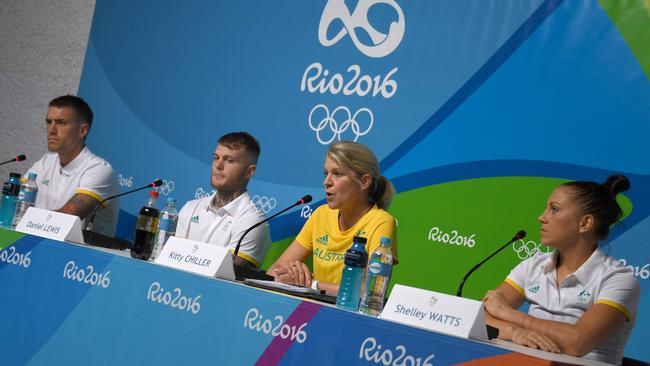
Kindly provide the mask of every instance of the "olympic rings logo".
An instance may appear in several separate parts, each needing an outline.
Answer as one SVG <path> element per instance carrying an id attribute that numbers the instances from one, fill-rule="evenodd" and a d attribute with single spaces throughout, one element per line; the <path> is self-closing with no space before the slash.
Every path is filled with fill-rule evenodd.
<path id="1" fill-rule="evenodd" d="M 153 188 L 161 194 L 166 196 L 170 194 L 174 189 L 175 185 L 174 181 L 170 181 L 163 179 L 163 184 L 159 187 Z"/>
<path id="2" fill-rule="evenodd" d="M 276 199 L 272 197 L 271 198 L 265 197 L 267 196 L 254 195 L 252 198 L 252 202 L 255 206 L 258 212 L 267 213 L 274 208 L 275 208 L 276 204 Z"/>
<path id="3" fill-rule="evenodd" d="M 374 117 L 372 111 L 365 107 L 358 110 L 352 115 L 349 109 L 343 105 L 335 108 L 330 115 L 329 108 L 322 103 L 313 107 L 309 114 L 308 121 L 310 129 L 316 132 L 317 140 L 324 145 L 328 145 L 335 140 L 341 141 L 341 135 L 350 129 L 354 136 L 353 141 L 357 141 L 360 137 L 365 135 L 370 132 L 374 122 Z M 363 113 L 367 113 L 368 117 L 368 126 L 362 131 L 359 123 L 356 119 Z M 324 117 L 314 127 L 314 113 L 322 109 L 324 113 Z M 342 123 L 339 125 L 335 118 L 338 113 L 342 113 L 344 118 Z M 323 132 L 327 126 L 331 132 L 331 136 L 327 137 L 327 132 Z"/>
<path id="4" fill-rule="evenodd" d="M 404 15 L 399 5 L 393 0 L 359 0 L 352 14 L 343 0 L 329 0 L 324 9 L 319 23 L 318 34 L 319 42 L 326 47 L 332 46 L 348 34 L 356 48 L 368 57 L 378 58 L 386 56 L 393 52 L 400 44 L 405 32 L 405 20 Z M 397 15 L 397 21 L 391 21 L 387 35 L 381 32 L 371 25 L 367 15 L 369 11 L 375 4 L 385 4 L 391 6 Z M 338 20 L 343 27 L 332 39 L 328 38 L 328 30 L 331 24 Z M 359 38 L 356 33 L 359 28 L 364 30 L 365 34 L 370 37 L 372 45 L 366 45 Z"/>
<path id="5" fill-rule="evenodd" d="M 539 243 L 537 243 L 531 240 L 525 242 L 521 239 L 512 243 L 512 247 L 514 251 L 521 260 L 524 260 L 533 257 L 539 253 L 551 253 L 552 249 Z"/>

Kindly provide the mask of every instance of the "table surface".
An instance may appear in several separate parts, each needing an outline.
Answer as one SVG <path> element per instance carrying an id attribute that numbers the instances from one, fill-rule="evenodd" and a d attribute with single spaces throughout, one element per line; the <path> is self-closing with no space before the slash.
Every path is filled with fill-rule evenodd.
<path id="1" fill-rule="evenodd" d="M 250 287 L 240 283 L 205 277 L 129 258 L 128 253 L 55 241 L 0 229 L 0 247 L 6 247 L 0 254 L 0 310 L 5 318 L 0 330 L 4 353 L 2 363 L 6 365 L 147 364 L 168 365 L 189 364 L 249 365 L 317 364 L 416 366 L 456 364 L 479 365 L 535 364 L 596 364 L 576 357 L 551 354 L 501 341 L 483 341 L 459 338 L 415 328 L 335 308 L 331 305 Z"/>

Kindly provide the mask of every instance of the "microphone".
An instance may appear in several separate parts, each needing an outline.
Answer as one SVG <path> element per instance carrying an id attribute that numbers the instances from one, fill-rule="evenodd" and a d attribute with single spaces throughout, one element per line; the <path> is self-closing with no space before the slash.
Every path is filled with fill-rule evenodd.
<path id="1" fill-rule="evenodd" d="M 493 253 L 470 269 L 463 278 L 460 284 L 456 294 L 458 297 L 462 297 L 462 290 L 465 283 L 469 276 L 482 265 L 506 247 L 516 241 L 522 239 L 526 236 L 526 232 L 523 230 L 519 230 L 512 239 L 498 249 Z"/>
<path id="2" fill-rule="evenodd" d="M 249 228 L 243 233 L 238 242 L 234 250 L 233 255 L 237 256 L 242 242 L 245 236 L 252 230 L 276 217 L 294 207 L 301 205 L 306 204 L 312 201 L 312 195 L 306 195 L 290 206 L 259 222 L 255 224 Z M 260 271 L 236 265 L 234 267 L 237 279 L 246 278 L 254 278 L 268 280 L 273 280 L 273 277 L 269 276 L 265 274 Z"/>
<path id="3" fill-rule="evenodd" d="M 110 200 L 116 198 L 132 193 L 152 187 L 153 188 L 161 186 L 164 182 L 160 178 L 145 186 L 140 187 L 129 191 L 108 197 L 100 201 L 94 208 L 87 223 L 85 231 L 90 231 L 92 230 L 95 217 L 98 208 L 102 206 L 105 202 Z"/>
<path id="4" fill-rule="evenodd" d="M 296 206 L 302 205 L 308 203 L 312 201 L 312 195 L 306 195 L 296 202 L 290 206 L 263 220 L 255 224 L 249 228 L 243 233 L 238 242 L 234 250 L 234 255 L 237 256 L 242 242 L 245 236 L 252 230 L 261 225 L 285 212 L 290 209 Z"/>
<path id="5" fill-rule="evenodd" d="M 0 164 L 1 165 L 2 165 L 13 162 L 17 162 L 26 160 L 26 156 L 23 154 L 21 154 L 9 160 L 5 161 L 1 163 Z"/>

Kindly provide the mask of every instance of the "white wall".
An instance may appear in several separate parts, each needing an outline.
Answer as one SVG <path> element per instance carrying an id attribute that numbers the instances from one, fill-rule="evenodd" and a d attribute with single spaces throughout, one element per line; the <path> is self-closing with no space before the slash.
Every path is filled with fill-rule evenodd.
<path id="1" fill-rule="evenodd" d="M 47 152 L 44 129 L 44 119 L 48 102 L 55 97 L 64 94 L 77 94 L 95 4 L 95 0 L 0 0 L 0 162 L 22 153 L 27 154 L 28 160 L 21 163 L 11 163 L 0 167 L 0 181 L 5 182 L 10 171 L 22 173 L 43 154 Z"/>

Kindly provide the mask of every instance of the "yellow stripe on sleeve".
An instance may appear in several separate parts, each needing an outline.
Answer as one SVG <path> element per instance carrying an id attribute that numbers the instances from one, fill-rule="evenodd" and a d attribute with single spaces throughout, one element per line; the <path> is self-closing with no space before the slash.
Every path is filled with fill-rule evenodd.
<path id="1" fill-rule="evenodd" d="M 596 304 L 602 304 L 610 306 L 618 310 L 624 314 L 628 322 L 632 319 L 630 313 L 627 308 L 626 308 L 622 305 L 610 300 L 602 299 L 596 300 Z"/>
<path id="2" fill-rule="evenodd" d="M 88 195 L 94 198 L 100 202 L 104 199 L 96 193 L 92 191 L 83 189 L 77 189 L 75 193 L 83 194 Z M 108 202 L 105 202 L 101 205 L 103 206 L 107 206 Z"/>
<path id="3" fill-rule="evenodd" d="M 525 298 L 525 293 L 524 291 L 519 285 L 509 278 L 507 278 L 503 281 L 508 284 L 521 294 L 521 296 Z"/>
<path id="4" fill-rule="evenodd" d="M 238 257 L 240 257 L 255 265 L 255 267 L 259 268 L 259 264 L 257 261 L 257 260 L 250 256 L 240 250 L 238 253 Z M 232 249 L 231 252 L 234 256 L 234 249 Z"/>

